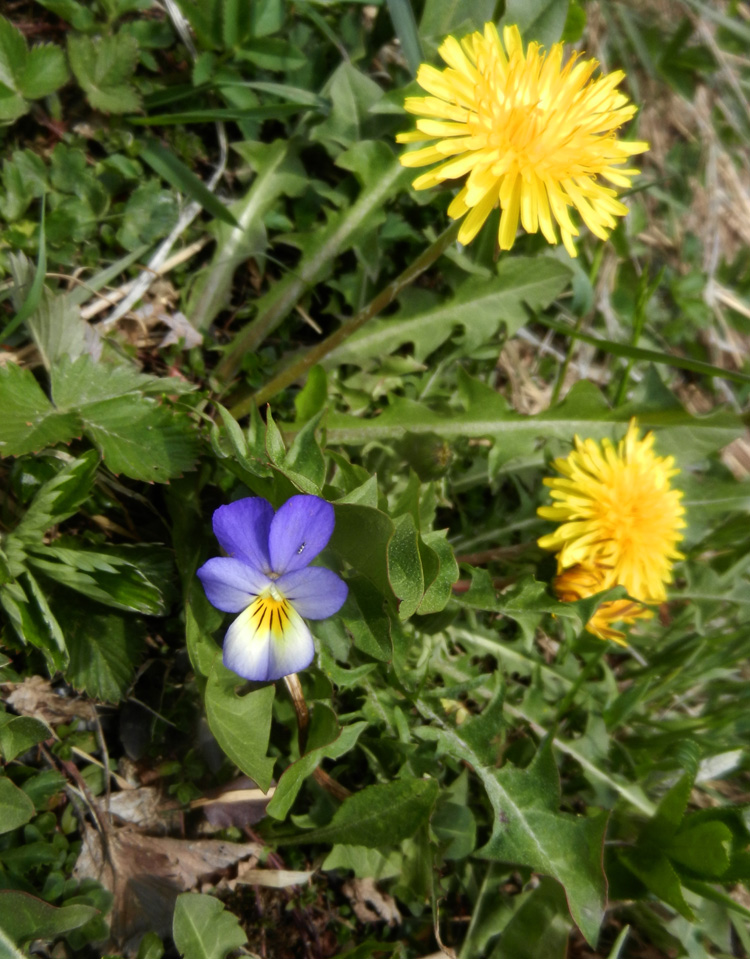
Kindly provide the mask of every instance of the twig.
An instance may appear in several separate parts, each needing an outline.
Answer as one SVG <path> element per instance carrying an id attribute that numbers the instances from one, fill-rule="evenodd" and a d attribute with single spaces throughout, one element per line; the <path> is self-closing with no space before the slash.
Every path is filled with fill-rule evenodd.
<path id="1" fill-rule="evenodd" d="M 164 276 L 178 265 L 189 259 L 203 248 L 210 241 L 207 236 L 194 242 L 166 260 L 159 269 L 153 270 L 149 266 L 143 267 L 144 271 L 152 273 L 154 280 Z M 136 280 L 130 280 L 117 289 L 112 291 L 105 299 L 98 291 L 95 295 L 99 297 L 98 301 L 85 308 L 81 309 L 81 317 L 85 320 L 91 319 L 99 313 L 103 312 L 108 306 L 113 306 L 124 298 L 134 287 Z"/>

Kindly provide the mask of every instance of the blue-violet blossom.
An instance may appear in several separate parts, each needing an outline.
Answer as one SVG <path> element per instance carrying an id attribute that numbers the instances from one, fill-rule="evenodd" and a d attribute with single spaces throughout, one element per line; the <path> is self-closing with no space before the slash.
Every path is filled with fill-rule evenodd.
<path id="1" fill-rule="evenodd" d="M 240 613 L 226 632 L 222 659 L 228 668 L 246 679 L 257 681 L 275 680 L 305 668 L 311 663 L 315 651 L 312 635 L 302 618 L 323 619 L 336 613 L 346 600 L 348 588 L 338 575 L 329 569 L 308 566 L 330 540 L 335 522 L 333 506 L 314 495 L 294 495 L 275 512 L 269 502 L 259 497 L 245 498 L 220 507 L 213 513 L 213 531 L 227 556 L 209 559 L 197 572 L 210 603 L 221 611 Z"/>

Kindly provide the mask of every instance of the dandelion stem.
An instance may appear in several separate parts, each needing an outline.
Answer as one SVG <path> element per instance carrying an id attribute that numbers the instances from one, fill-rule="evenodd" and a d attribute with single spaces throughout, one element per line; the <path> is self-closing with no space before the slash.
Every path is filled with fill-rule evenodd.
<path id="1" fill-rule="evenodd" d="M 583 685 L 594 673 L 597 669 L 604 655 L 608 648 L 606 643 L 602 641 L 601 647 L 594 653 L 581 670 L 578 676 L 559 704 L 555 719 L 555 724 L 558 724 L 573 703 L 578 692 Z"/>
<path id="2" fill-rule="evenodd" d="M 239 400 L 229 410 L 236 419 L 246 415 L 254 404 L 262 405 L 282 390 L 305 375 L 309 369 L 339 346 L 350 336 L 394 301 L 401 291 L 433 264 L 454 242 L 460 228 L 460 221 L 455 221 L 394 280 L 383 289 L 369 304 L 347 321 L 320 343 L 306 350 L 283 369 L 265 386 L 254 395 Z"/>

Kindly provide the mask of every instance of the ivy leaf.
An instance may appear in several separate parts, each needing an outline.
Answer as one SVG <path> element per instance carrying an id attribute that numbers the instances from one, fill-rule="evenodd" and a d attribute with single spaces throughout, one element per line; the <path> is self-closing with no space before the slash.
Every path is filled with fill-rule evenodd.
<path id="1" fill-rule="evenodd" d="M 69 35 L 67 40 L 70 65 L 91 106 L 106 113 L 126 113 L 138 111 L 141 105 L 140 96 L 130 82 L 136 67 L 139 53 L 137 40 L 131 34 L 121 33 L 113 36 L 93 38 L 81 35 Z"/>
<path id="2" fill-rule="evenodd" d="M 173 919 L 173 936 L 176 947 L 184 959 L 224 959 L 231 952 L 243 946 L 247 940 L 237 918 L 225 909 L 223 904 L 213 896 L 191 893 L 183 893 L 177 897 Z"/>

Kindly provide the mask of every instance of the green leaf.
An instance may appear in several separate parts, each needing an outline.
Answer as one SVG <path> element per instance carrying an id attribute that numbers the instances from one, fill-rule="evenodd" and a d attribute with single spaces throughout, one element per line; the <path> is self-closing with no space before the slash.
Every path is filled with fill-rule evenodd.
<path id="1" fill-rule="evenodd" d="M 139 49 L 135 37 L 126 33 L 94 38 L 76 34 L 68 34 L 67 41 L 70 65 L 91 106 L 106 113 L 127 113 L 137 111 L 140 107 L 140 95 L 130 83 L 138 61 Z"/>
<path id="2" fill-rule="evenodd" d="M 155 932 L 147 932 L 143 937 L 140 942 L 136 959 L 162 959 L 165 950 L 161 939 Z"/>
<path id="3" fill-rule="evenodd" d="M 482 30 L 487 21 L 495 19 L 496 0 L 426 0 L 420 22 L 420 35 L 432 41 L 431 46 L 442 42 L 449 33 L 461 37 L 475 30 Z"/>
<path id="4" fill-rule="evenodd" d="M 712 449 L 722 448 L 740 435 L 741 423 L 735 414 L 720 409 L 701 417 L 693 416 L 677 404 L 667 409 L 657 409 L 646 399 L 611 410 L 598 389 L 589 383 L 581 382 L 573 387 L 563 403 L 536 415 L 521 415 L 511 410 L 503 397 L 494 390 L 459 370 L 459 387 L 463 409 L 436 410 L 408 399 L 394 399 L 380 415 L 366 419 L 345 414 L 329 412 L 326 422 L 328 444 L 363 445 L 374 441 L 387 442 L 401 439 L 406 431 L 416 434 L 431 433 L 447 438 L 489 438 L 495 441 L 490 457 L 491 467 L 495 469 L 517 457 L 533 455 L 540 440 L 556 438 L 572 441 L 574 435 L 596 439 L 622 434 L 613 428 L 613 424 L 626 422 L 636 414 L 642 429 L 657 429 L 657 449 L 660 454 L 680 452 L 684 463 L 691 454 L 697 458 Z"/>
<path id="5" fill-rule="evenodd" d="M 127 249 L 134 249 L 144 244 L 150 244 L 167 234 L 176 224 L 178 216 L 178 208 L 176 199 L 173 192 L 162 189 L 157 179 L 151 179 L 133 191 L 124 207 L 122 223 L 117 233 L 117 240 Z"/>
<path id="6" fill-rule="evenodd" d="M 120 702 L 133 680 L 135 666 L 140 660 L 143 647 L 142 630 L 137 624 L 123 616 L 99 612 L 96 607 L 85 603 L 77 602 L 64 604 L 67 641 L 70 659 L 65 675 L 68 682 L 77 689 L 84 691 L 94 698 L 113 703 Z"/>
<path id="7" fill-rule="evenodd" d="M 439 530 L 421 535 L 422 542 L 434 553 L 438 561 L 438 568 L 431 582 L 427 582 L 425 592 L 417 609 L 417 614 L 424 615 L 440 611 L 445 608 L 452 595 L 452 587 L 459 577 L 459 569 L 452 548 L 446 538 L 448 530 Z"/>
<path id="8" fill-rule="evenodd" d="M 128 367 L 119 368 L 103 363 L 94 363 L 89 356 L 83 356 L 73 363 L 63 361 L 53 369 L 51 378 L 52 396 L 57 408 L 73 407 L 83 421 L 85 433 L 100 450 L 109 469 L 145 481 L 164 482 L 192 468 L 197 453 L 198 439 L 188 418 L 142 393 L 149 391 L 171 392 L 172 381 L 143 375 Z"/>
<path id="9" fill-rule="evenodd" d="M 585 817 L 560 812 L 560 788 L 558 772 L 551 751 L 550 740 L 543 742 L 527 769 L 519 769 L 507 764 L 500 770 L 484 765 L 476 752 L 462 736 L 460 727 L 455 729 L 447 725 L 425 701 L 416 702 L 420 713 L 431 721 L 430 731 L 445 752 L 470 765 L 483 784 L 493 810 L 493 832 L 486 845 L 477 852 L 477 856 L 503 862 L 521 864 L 558 880 L 564 887 L 572 916 L 588 942 L 595 943 L 604 912 L 605 883 L 602 867 L 602 850 L 607 818 L 604 814 Z"/>
<path id="10" fill-rule="evenodd" d="M 60 48 L 53 44 L 44 44 L 33 47 L 28 55 L 25 66 L 19 78 L 19 88 L 23 96 L 32 100 L 47 96 L 63 86 L 68 81 L 68 73 L 63 52 Z"/>
<path id="11" fill-rule="evenodd" d="M 393 654 L 390 623 L 386 609 L 386 598 L 364 577 L 350 576 L 346 578 L 349 588 L 349 595 L 339 614 L 340 621 L 351 636 L 354 646 L 374 659 L 389 663 Z"/>
<path id="12" fill-rule="evenodd" d="M 53 736 L 52 730 L 42 721 L 29 716 L 13 716 L 4 712 L 0 717 L 0 750 L 6 762 L 11 761 L 35 745 L 48 739 Z"/>
<path id="13" fill-rule="evenodd" d="M 336 812 L 328 825 L 296 836 L 277 839 L 282 844 L 316 843 L 357 845 L 372 848 L 396 845 L 405 839 L 412 837 L 429 816 L 440 789 L 436 781 L 410 778 L 366 787 L 347 798 Z"/>
<path id="14" fill-rule="evenodd" d="M 64 355 L 74 358 L 89 350 L 92 332 L 67 294 L 56 293 L 42 287 L 39 296 L 34 296 L 34 285 L 40 273 L 40 266 L 37 266 L 33 283 L 25 304 L 16 303 L 20 308 L 13 322 L 18 323 L 20 317 L 24 321 L 41 355 L 42 360 L 47 370 Z M 30 265 L 23 256 L 11 257 L 11 268 L 17 288 L 25 286 L 24 280 L 32 273 Z M 36 304 L 32 311 L 27 308 L 32 301 Z M 15 300 L 20 299 L 16 293 Z"/>
<path id="15" fill-rule="evenodd" d="M 432 817 L 430 825 L 438 840 L 446 846 L 442 854 L 444 858 L 448 860 L 465 858 L 473 852 L 476 845 L 476 821 L 474 815 L 468 806 L 449 801 L 443 803 L 439 803 Z"/>
<path id="16" fill-rule="evenodd" d="M 529 310 L 536 312 L 547 307 L 569 285 L 571 273 L 565 265 L 550 257 L 533 258 L 517 257 L 500 259 L 497 270 L 498 276 L 482 282 L 472 277 L 460 284 L 453 297 L 446 301 L 442 298 L 426 297 L 424 291 L 408 289 L 402 297 L 402 308 L 392 316 L 371 321 L 326 358 L 325 364 L 354 363 L 365 366 L 365 360 L 383 357 L 399 350 L 407 343 L 413 344 L 413 354 L 421 363 L 449 338 L 455 329 L 464 328 L 463 346 L 468 352 L 492 339 L 504 325 L 508 336 L 512 336 L 529 321 Z"/>
<path id="17" fill-rule="evenodd" d="M 525 47 L 532 41 L 536 41 L 549 49 L 551 45 L 559 41 L 565 25 L 568 11 L 569 0 L 506 0 L 505 13 L 499 26 L 516 24 L 520 29 Z"/>
<path id="18" fill-rule="evenodd" d="M 22 72 L 25 66 L 27 55 L 27 45 L 22 33 L 16 28 L 4 17 L 0 16 L 0 82 L 12 90 L 16 89 L 17 78 Z"/>
<path id="19" fill-rule="evenodd" d="M 275 759 L 267 755 L 270 733 L 275 686 L 271 684 L 242 695 L 237 694 L 236 687 L 244 681 L 224 667 L 217 656 L 208 677 L 205 694 L 206 713 L 210 729 L 221 747 L 230 759 L 265 792 L 270 786 Z"/>
<path id="20" fill-rule="evenodd" d="M 666 853 L 672 861 L 688 868 L 693 874 L 709 879 L 718 879 L 726 872 L 730 864 L 730 854 L 733 835 L 728 826 L 720 822 L 700 822 L 692 824 L 688 818 L 684 826 L 664 847 Z"/>
<path id="21" fill-rule="evenodd" d="M 320 423 L 323 413 L 321 412 L 308 421 L 296 435 L 283 461 L 283 469 L 288 472 L 289 478 L 293 480 L 300 475 L 311 482 L 314 488 L 311 492 L 319 494 L 325 479 L 327 469 L 325 459 L 316 437 L 316 431 Z"/>
<path id="22" fill-rule="evenodd" d="M 233 144 L 234 149 L 252 166 L 256 175 L 247 193 L 229 208 L 238 224 L 232 228 L 219 225 L 216 231 L 216 249 L 209 266 L 200 276 L 188 301 L 187 312 L 197 329 L 206 330 L 218 314 L 230 301 L 233 276 L 238 266 L 250 257 L 258 258 L 265 253 L 267 241 L 263 218 L 281 195 L 299 195 L 307 186 L 302 166 L 296 158 L 289 141 L 277 140 L 270 144 L 250 143 Z"/>
<path id="23" fill-rule="evenodd" d="M 539 322 L 558 333 L 580 340 L 612 355 L 682 369 L 712 377 L 725 378 L 741 384 L 750 383 L 750 375 L 733 370 L 729 370 L 687 357 L 642 348 L 623 343 L 599 338 L 545 317 L 540 317 Z"/>
<path id="24" fill-rule="evenodd" d="M 277 282 L 257 302 L 257 314 L 254 322 L 235 338 L 231 348 L 217 366 L 215 373 L 223 383 L 231 379 L 248 349 L 255 349 L 286 317 L 306 292 L 330 276 L 336 258 L 364 237 L 372 238 L 376 227 L 385 218 L 384 205 L 389 198 L 399 191 L 412 174 L 401 166 L 390 148 L 382 142 L 363 140 L 339 156 L 336 162 L 338 166 L 355 171 L 366 165 L 369 177 L 354 203 L 343 211 L 330 214 L 326 226 L 296 239 L 304 254 L 296 267 Z"/>
<path id="25" fill-rule="evenodd" d="M 4 888 L 0 893 L 0 928 L 10 936 L 16 944 L 23 944 L 34 939 L 53 939 L 82 926 L 98 915 L 99 911 L 92 906 L 81 904 L 73 904 L 61 907 L 55 907 L 25 892 Z"/>
<path id="26" fill-rule="evenodd" d="M 332 106 L 329 116 L 312 130 L 311 139 L 324 142 L 334 155 L 344 148 L 349 148 L 367 141 L 367 124 L 371 117 L 370 110 L 383 96 L 383 91 L 372 79 L 359 70 L 350 62 L 345 61 L 337 67 L 322 92 L 331 99 Z"/>
<path id="27" fill-rule="evenodd" d="M 330 544 L 334 550 L 370 581 L 381 593 L 389 598 L 393 595 L 388 576 L 387 554 L 388 544 L 393 534 L 393 522 L 387 515 L 379 510 L 364 506 L 337 501 L 333 503 L 336 515 L 336 523 Z"/>
<path id="28" fill-rule="evenodd" d="M 306 54 L 298 47 L 283 38 L 263 38 L 255 40 L 249 40 L 244 43 L 242 49 L 236 51 L 235 56 L 240 60 L 248 60 L 262 69 L 278 72 L 291 72 L 298 69 L 307 62 Z"/>
<path id="29" fill-rule="evenodd" d="M 102 553 L 91 550 L 43 546 L 34 550 L 29 557 L 29 564 L 50 578 L 95 600 L 117 609 L 151 615 L 163 615 L 166 611 L 164 598 L 160 589 L 133 563 L 113 553 Z"/>
<path id="30" fill-rule="evenodd" d="M 42 6 L 69 23 L 77 30 L 83 32 L 88 32 L 94 29 L 96 23 L 93 11 L 75 0 L 36 0 Z"/>
<path id="31" fill-rule="evenodd" d="M 514 959 L 537 959 L 542 956 L 546 959 L 566 959 L 571 930 L 563 891 L 557 883 L 548 879 L 542 879 L 538 886 L 527 894 L 522 893 L 514 898 L 518 900 L 514 914 L 501 933 L 498 943 L 490 954 L 489 959 L 505 959 L 511 955 Z"/>
<path id="32" fill-rule="evenodd" d="M 173 938 L 176 946 L 183 959 L 224 959 L 231 952 L 243 946 L 247 939 L 236 917 L 225 909 L 224 905 L 213 896 L 191 893 L 183 893 L 177 897 L 173 919 Z"/>
<path id="33" fill-rule="evenodd" d="M 311 775 L 324 759 L 337 759 L 354 748 L 360 735 L 367 726 L 367 722 L 362 721 L 336 729 L 336 734 L 333 740 L 310 751 L 289 766 L 282 775 L 266 811 L 270 815 L 278 819 L 284 819 L 292 806 L 296 797 L 306 778 Z"/>
<path id="34" fill-rule="evenodd" d="M 31 371 L 10 362 L 0 368 L 0 406 L 3 412 L 0 418 L 0 453 L 4 456 L 18 456 L 37 451 L 47 446 L 69 441 L 81 432 L 81 424 L 74 412 L 62 412 L 54 407 L 46 397 Z"/>
<path id="35" fill-rule="evenodd" d="M 689 922 L 694 920 L 694 914 L 684 897 L 679 876 L 665 854 L 661 850 L 639 846 L 635 850 L 621 850 L 619 855 L 633 874 L 645 885 L 647 889 L 674 909 Z"/>
<path id="36" fill-rule="evenodd" d="M 45 594 L 30 571 L 26 570 L 17 582 L 6 583 L 0 590 L 0 601 L 21 641 L 30 643 L 40 649 L 44 654 L 51 673 L 64 668 L 68 660 L 68 655 L 62 630 L 48 603 Z"/>
<path id="37" fill-rule="evenodd" d="M 424 594 L 424 576 L 419 547 L 419 540 L 413 517 L 408 513 L 394 520 L 394 532 L 389 541 L 387 557 L 389 582 L 394 593 L 400 600 L 399 611 L 399 619 L 405 620 L 411 617 L 417 609 Z"/>
<path id="38" fill-rule="evenodd" d="M 220 220 L 234 227 L 240 227 L 232 213 L 178 157 L 173 152 L 156 141 L 151 139 L 141 149 L 140 156 L 155 172 L 161 176 L 176 190 L 183 193 L 197 202 L 208 212 Z"/>
<path id="39" fill-rule="evenodd" d="M 303 424 L 323 410 L 327 397 L 328 385 L 326 372 L 321 365 L 315 365 L 310 369 L 304 386 L 297 394 L 294 399 L 297 422 Z"/>
<path id="40" fill-rule="evenodd" d="M 42 202 L 40 218 L 40 228 L 38 260 L 35 273 L 24 301 L 17 303 L 17 312 L 15 316 L 5 327 L 0 334 L 0 341 L 5 339 L 34 313 L 40 304 L 44 290 L 44 283 L 46 272 L 45 207 L 44 193 L 42 196 Z"/>
<path id="41" fill-rule="evenodd" d="M 34 805 L 28 796 L 3 775 L 0 779 L 0 833 L 5 833 L 13 830 L 27 823 L 35 813 Z"/>
<path id="42" fill-rule="evenodd" d="M 99 461 L 98 455 L 93 451 L 88 451 L 77 458 L 68 462 L 49 480 L 38 489 L 21 521 L 9 536 L 25 546 L 38 544 L 47 530 L 71 516 L 90 495 Z"/>
<path id="43" fill-rule="evenodd" d="M 0 121 L 12 121 L 25 114 L 29 108 L 24 98 L 36 99 L 53 92 L 67 80 L 67 73 L 61 50 L 53 45 L 38 46 L 29 51 L 22 33 L 4 17 L 0 16 Z"/>
<path id="44" fill-rule="evenodd" d="M 394 28 L 411 73 L 415 76 L 423 57 L 419 36 L 410 0 L 387 0 L 388 8 Z"/>

